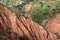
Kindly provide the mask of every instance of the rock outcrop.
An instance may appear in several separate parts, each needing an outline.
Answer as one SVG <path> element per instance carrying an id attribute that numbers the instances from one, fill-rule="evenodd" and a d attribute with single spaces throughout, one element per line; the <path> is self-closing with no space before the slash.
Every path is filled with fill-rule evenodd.
<path id="1" fill-rule="evenodd" d="M 56 33 L 59 35 L 60 35 L 60 14 L 57 14 L 55 18 L 51 20 L 48 21 L 47 26 L 49 31 Z"/>
<path id="2" fill-rule="evenodd" d="M 31 20 L 31 18 L 26 18 L 24 17 L 11 12 L 10 10 L 1 4 L 0 5 L 0 40 L 21 40 L 21 36 L 23 36 L 25 35 L 26 37 L 22 37 L 24 38 L 23 39 L 25 38 L 26 40 L 26 38 L 27 37 L 27 38 L 27 40 L 58 40 L 55 34 L 51 33 L 52 32 L 47 31 L 44 29 L 43 28 L 43 27 L 36 23 Z"/>

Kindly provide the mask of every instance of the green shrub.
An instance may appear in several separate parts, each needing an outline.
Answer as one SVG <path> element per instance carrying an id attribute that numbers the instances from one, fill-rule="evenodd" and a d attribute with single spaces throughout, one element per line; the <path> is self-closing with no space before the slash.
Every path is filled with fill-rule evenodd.
<path id="1" fill-rule="evenodd" d="M 20 40 L 28 40 L 28 37 L 25 35 L 21 36 L 20 35 Z"/>
<path id="2" fill-rule="evenodd" d="M 38 8 L 32 10 L 31 13 L 32 20 L 38 23 L 39 24 L 41 24 L 43 20 L 44 19 L 48 18 L 49 8 L 46 7 L 46 8 L 41 7 L 43 8 L 38 7 Z"/>
<path id="3" fill-rule="evenodd" d="M 38 23 L 39 24 L 41 24 L 42 20 L 46 19 L 47 18 L 51 18 L 51 19 L 55 18 L 56 15 L 59 11 L 59 7 L 60 9 L 59 4 L 60 4 L 59 1 L 51 1 L 49 2 L 50 1 L 46 2 L 45 3 L 41 8 L 41 5 L 39 5 L 39 7 L 32 8 L 30 12 L 31 16 L 32 16 L 32 20 Z M 53 7 L 51 6 L 57 6 L 55 9 L 49 10 Z M 42 4 L 41 2 L 40 4 Z"/>

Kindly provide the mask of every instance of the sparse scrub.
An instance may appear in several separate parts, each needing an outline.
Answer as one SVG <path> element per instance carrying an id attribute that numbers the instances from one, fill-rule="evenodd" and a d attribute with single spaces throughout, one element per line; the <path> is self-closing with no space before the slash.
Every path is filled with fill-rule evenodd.
<path id="1" fill-rule="evenodd" d="M 60 13 L 60 1 L 56 0 L 54 1 L 50 1 L 46 0 L 46 2 L 42 2 L 39 0 L 1 0 L 0 3 L 4 4 L 6 6 L 12 10 L 15 10 L 13 8 L 17 8 L 18 10 L 16 12 L 16 9 L 14 12 L 20 15 L 21 15 L 25 16 L 26 12 L 23 10 L 25 9 L 22 9 L 24 5 L 29 4 L 27 3 L 32 2 L 33 5 L 30 11 L 29 11 L 26 13 L 30 12 L 29 13 L 31 16 L 32 20 L 41 25 L 43 24 L 41 24 L 43 20 L 48 18 L 52 19 L 57 15 L 55 14 Z M 34 7 L 35 4 L 39 5 L 37 6 L 39 7 Z M 21 1 L 21 5 L 20 3 Z M 55 8 L 54 9 L 54 7 L 55 7 Z"/>
<path id="2" fill-rule="evenodd" d="M 25 35 L 21 36 L 20 35 L 20 40 L 28 40 L 28 37 Z"/>

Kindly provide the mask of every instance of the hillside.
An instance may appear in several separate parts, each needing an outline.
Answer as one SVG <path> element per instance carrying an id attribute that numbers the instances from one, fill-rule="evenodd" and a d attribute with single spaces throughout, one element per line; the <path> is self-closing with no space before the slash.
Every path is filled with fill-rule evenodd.
<path id="1" fill-rule="evenodd" d="M 0 0 L 0 40 L 60 40 L 60 0 Z"/>
<path id="2" fill-rule="evenodd" d="M 58 40 L 56 35 L 53 33 L 47 30 L 47 31 L 40 25 L 31 20 L 31 18 L 27 17 L 26 19 L 24 16 L 20 16 L 20 15 L 14 13 L 6 7 L 4 5 L 0 4 L 0 40 Z"/>

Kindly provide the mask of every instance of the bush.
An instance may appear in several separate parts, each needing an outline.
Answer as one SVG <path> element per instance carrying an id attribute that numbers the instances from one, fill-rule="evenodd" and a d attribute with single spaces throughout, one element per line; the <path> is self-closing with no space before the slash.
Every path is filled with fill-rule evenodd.
<path id="1" fill-rule="evenodd" d="M 28 40 L 27 36 L 25 35 L 24 35 L 20 37 L 20 40 Z"/>
<path id="2" fill-rule="evenodd" d="M 44 19 L 49 18 L 51 19 L 55 18 L 56 15 L 59 11 L 59 7 L 60 9 L 59 4 L 60 4 L 59 1 L 49 1 L 51 2 L 47 1 L 49 2 L 44 2 L 46 3 L 42 6 L 38 4 L 39 6 L 40 7 L 36 7 L 34 8 L 33 6 L 30 12 L 31 16 L 32 16 L 32 20 L 38 23 L 38 24 L 42 24 L 41 23 Z M 53 6 L 57 6 L 54 10 L 54 8 L 51 10 L 50 10 Z M 41 3 L 40 2 L 40 4 L 41 4 Z"/>
<path id="3" fill-rule="evenodd" d="M 49 12 L 49 8 L 47 6 L 46 8 L 40 7 L 42 8 L 39 7 L 37 8 L 35 10 L 35 8 L 32 10 L 30 14 L 31 14 L 32 20 L 38 23 L 39 24 L 41 24 L 44 18 L 45 19 L 49 17 L 47 17 Z M 34 10 L 34 11 L 33 12 L 33 10 Z"/>

